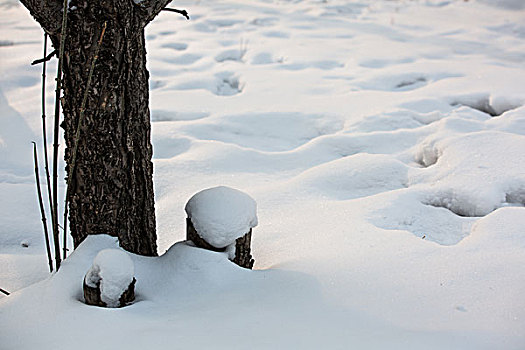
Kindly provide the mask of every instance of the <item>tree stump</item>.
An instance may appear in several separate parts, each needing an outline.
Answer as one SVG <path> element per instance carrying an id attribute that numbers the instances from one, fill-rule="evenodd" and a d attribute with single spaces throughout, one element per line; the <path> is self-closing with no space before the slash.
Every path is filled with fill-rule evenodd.
<path id="1" fill-rule="evenodd" d="M 109 307 L 101 298 L 100 281 L 96 284 L 96 287 L 91 287 L 86 284 L 86 279 L 84 278 L 83 288 L 85 303 L 89 305 L 97 306 L 102 307 Z M 134 286 L 135 287 L 136 280 L 134 277 L 129 286 L 122 294 L 119 299 L 119 307 L 123 307 L 131 303 L 135 300 Z"/>
<path id="2" fill-rule="evenodd" d="M 84 297 L 86 304 L 104 307 L 115 308 L 122 307 L 132 302 L 135 297 L 134 291 L 136 280 L 134 277 L 134 265 L 132 260 L 128 254 L 124 251 L 119 249 L 103 249 L 96 255 L 90 268 L 84 277 L 83 284 Z"/>
<path id="3" fill-rule="evenodd" d="M 245 235 L 235 240 L 235 255 L 233 259 L 230 258 L 230 260 L 239 266 L 244 267 L 242 268 L 252 269 L 254 264 L 254 260 L 251 254 L 251 241 L 252 229 L 250 229 Z M 222 252 L 226 251 L 227 247 L 222 248 L 218 248 L 213 246 L 207 242 L 199 235 L 194 226 L 190 218 L 186 218 L 187 228 L 187 234 L 186 239 L 192 241 L 197 247 L 218 252 Z"/>

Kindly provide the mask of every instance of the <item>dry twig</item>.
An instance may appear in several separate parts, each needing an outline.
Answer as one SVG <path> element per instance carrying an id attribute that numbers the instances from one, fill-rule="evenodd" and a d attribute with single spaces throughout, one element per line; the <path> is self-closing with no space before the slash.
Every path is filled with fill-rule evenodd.
<path id="1" fill-rule="evenodd" d="M 190 19 L 188 12 L 185 10 L 181 10 L 169 8 L 164 8 L 161 10 L 166 11 L 178 13 L 185 17 L 187 20 L 191 20 Z"/>
<path id="2" fill-rule="evenodd" d="M 50 247 L 49 236 L 47 225 L 47 223 L 44 206 L 43 202 L 39 177 L 38 159 L 36 142 L 32 142 L 34 147 L 33 146 L 35 173 L 35 177 L 37 192 L 41 214 L 41 218 L 43 226 L 45 240 L 47 253 L 50 272 L 53 272 L 53 267 Z"/>

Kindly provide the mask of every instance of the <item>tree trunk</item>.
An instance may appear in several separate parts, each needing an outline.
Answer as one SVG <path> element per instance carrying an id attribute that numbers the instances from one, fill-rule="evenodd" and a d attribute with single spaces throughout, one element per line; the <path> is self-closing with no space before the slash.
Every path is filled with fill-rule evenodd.
<path id="1" fill-rule="evenodd" d="M 70 179 L 70 230 L 76 248 L 89 234 L 108 234 L 118 237 L 122 247 L 131 252 L 143 255 L 157 255 L 153 185 L 152 146 L 150 142 L 149 93 L 144 32 L 145 26 L 170 0 L 144 0 L 137 5 L 132 0 L 114 0 L 82 1 L 70 0 L 63 69 L 63 97 L 62 102 L 64 118 L 62 125 L 66 143 L 65 158 L 67 175 Z M 60 20 L 56 14 L 61 7 L 56 0 L 21 0 L 49 34 L 56 49 L 60 44 Z M 89 91 L 77 150 L 75 168 L 70 168 L 81 105 L 87 83 L 90 65 L 104 22 L 107 26 Z"/>

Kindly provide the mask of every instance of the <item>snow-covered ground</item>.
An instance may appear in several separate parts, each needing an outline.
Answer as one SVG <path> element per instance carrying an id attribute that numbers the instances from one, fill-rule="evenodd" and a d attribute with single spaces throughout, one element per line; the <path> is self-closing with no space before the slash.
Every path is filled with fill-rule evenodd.
<path id="1" fill-rule="evenodd" d="M 31 140 L 40 141 L 40 68 L 28 64 L 42 54 L 42 32 L 26 11 L 16 0 L 0 0 L 0 288 L 14 293 L 0 297 L 0 349 L 190 349 L 525 349 L 525 8 L 523 0 L 402 0 L 398 1 L 334 0 L 270 0 L 178 1 L 171 6 L 189 10 L 191 21 L 164 11 L 147 29 L 151 94 L 159 258 L 131 256 L 135 268 L 137 303 L 123 309 L 103 309 L 82 304 L 82 281 L 99 250 L 116 247 L 115 239 L 105 236 L 90 238 L 66 260 L 59 274 L 49 276 L 32 174 Z M 242 269 L 230 263 L 226 254 L 201 250 L 180 242 L 185 238 L 185 202 L 199 190 L 221 185 L 237 188 L 256 200 L 259 225 L 253 231 L 254 272 Z M 52 115 L 54 66 L 48 72 L 48 114 Z"/>

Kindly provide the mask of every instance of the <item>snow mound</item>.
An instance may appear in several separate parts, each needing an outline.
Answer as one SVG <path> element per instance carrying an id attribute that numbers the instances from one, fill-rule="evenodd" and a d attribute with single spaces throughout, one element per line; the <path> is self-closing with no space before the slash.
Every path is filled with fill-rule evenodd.
<path id="1" fill-rule="evenodd" d="M 256 212 L 256 202 L 248 195 L 240 191 L 224 186 L 220 186 L 201 191 L 194 195 L 188 202 L 185 208 L 187 214 L 200 236 L 207 242 L 217 248 L 223 248 L 235 242 L 237 238 L 241 237 L 258 224 Z"/>
<path id="2" fill-rule="evenodd" d="M 459 243 L 470 234 L 471 225 L 480 218 L 465 215 L 461 216 L 445 206 L 444 203 L 438 203 L 430 202 L 432 192 L 424 193 L 420 188 L 410 189 L 393 192 L 380 194 L 375 197 L 369 197 L 365 200 L 370 202 L 369 205 L 374 207 L 375 212 L 370 217 L 370 222 L 379 227 L 388 230 L 401 230 L 406 231 L 423 240 L 433 242 L 443 246 L 451 246 Z M 452 208 L 463 207 L 456 203 L 457 207 Z"/>
<path id="3" fill-rule="evenodd" d="M 100 282 L 101 300 L 109 307 L 118 307 L 120 304 L 120 298 L 123 292 L 127 290 L 134 277 L 134 266 L 133 262 L 126 252 L 116 249 L 104 249 L 98 253 L 94 259 L 91 267 L 88 271 L 85 278 L 85 283 L 90 287 L 96 288 Z"/>
<path id="4" fill-rule="evenodd" d="M 525 175 L 522 165 L 525 160 L 522 150 L 525 145 L 525 136 L 497 131 L 480 131 L 463 135 L 449 136 L 445 133 L 439 132 L 432 136 L 430 142 L 424 141 L 415 158 L 425 166 L 434 166 L 413 174 L 410 180 L 411 184 L 427 184 L 429 191 L 424 203 L 438 207 L 444 207 L 461 216 L 485 216 L 497 208 L 508 205 L 523 206 L 525 201 Z"/>
<path id="5" fill-rule="evenodd" d="M 503 204 L 505 200 L 505 194 L 500 191 L 497 187 L 486 186 L 485 188 L 470 188 L 466 186 L 454 188 L 446 187 L 439 189 L 435 192 L 429 193 L 423 203 L 433 206 L 446 208 L 457 215 L 465 217 L 480 217 L 488 214 Z"/>
<path id="6" fill-rule="evenodd" d="M 326 197 L 341 200 L 353 199 L 377 194 L 386 191 L 394 190 L 406 187 L 408 176 L 408 167 L 401 162 L 385 155 L 361 153 L 355 155 L 344 157 L 309 169 L 297 177 L 294 181 L 294 185 L 299 189 L 309 188 Z"/>
<path id="7" fill-rule="evenodd" d="M 525 223 L 525 208 L 521 207 L 508 207 L 501 208 L 478 220 L 472 227 L 471 234 L 468 238 L 468 242 L 473 245 L 496 246 L 502 252 L 508 249 L 522 253 L 525 248 L 525 244 L 523 226 Z"/>

